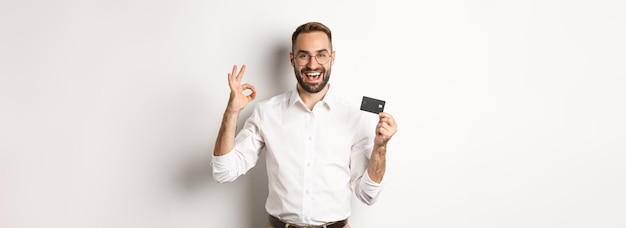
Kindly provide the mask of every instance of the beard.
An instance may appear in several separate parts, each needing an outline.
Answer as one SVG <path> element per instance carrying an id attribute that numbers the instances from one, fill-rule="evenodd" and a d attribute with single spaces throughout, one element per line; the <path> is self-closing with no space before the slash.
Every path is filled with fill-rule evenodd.
<path id="1" fill-rule="evenodd" d="M 331 68 L 327 70 L 324 68 L 313 69 L 306 67 L 299 72 L 295 69 L 294 70 L 295 75 L 298 83 L 304 90 L 310 93 L 317 93 L 324 89 L 327 84 L 328 84 L 331 72 Z M 323 77 L 321 82 L 319 83 L 309 83 L 305 82 L 304 78 L 307 77 L 306 74 L 308 72 L 321 72 L 322 77 Z"/>

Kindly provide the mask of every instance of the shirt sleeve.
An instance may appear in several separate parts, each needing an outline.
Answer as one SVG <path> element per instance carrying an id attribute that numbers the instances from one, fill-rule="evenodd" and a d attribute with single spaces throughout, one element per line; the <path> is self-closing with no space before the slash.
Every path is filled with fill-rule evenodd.
<path id="1" fill-rule="evenodd" d="M 246 174 L 250 169 L 256 165 L 261 151 L 264 147 L 263 138 L 260 136 L 259 125 L 261 121 L 259 108 L 255 108 L 253 113 L 245 122 L 243 127 L 236 136 L 233 150 L 224 155 L 218 156 L 212 155 L 212 166 L 213 176 L 216 181 L 220 183 L 235 181 L 240 176 Z"/>
<path id="2" fill-rule="evenodd" d="M 362 202 L 368 205 L 372 205 L 378 200 L 380 193 L 383 189 L 384 179 L 379 183 L 374 182 L 369 176 L 367 170 L 373 148 L 375 132 L 375 124 L 372 126 L 370 119 L 362 118 L 352 147 L 350 169 L 351 167 L 351 181 L 353 190 L 357 198 Z"/>
<path id="3" fill-rule="evenodd" d="M 361 201 L 369 205 L 371 205 L 375 203 L 378 199 L 378 197 L 383 188 L 384 184 L 384 179 L 379 183 L 374 182 L 369 176 L 367 169 L 366 169 L 361 180 L 360 188 L 361 190 L 362 197 Z"/>

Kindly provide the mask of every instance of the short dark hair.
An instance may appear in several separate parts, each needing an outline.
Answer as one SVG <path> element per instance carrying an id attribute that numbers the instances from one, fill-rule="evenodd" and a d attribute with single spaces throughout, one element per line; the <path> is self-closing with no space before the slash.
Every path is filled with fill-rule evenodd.
<path id="1" fill-rule="evenodd" d="M 306 33 L 319 31 L 324 32 L 327 36 L 331 44 L 331 50 L 332 48 L 332 34 L 330 29 L 325 25 L 319 22 L 310 22 L 303 24 L 296 28 L 292 35 L 292 51 L 295 44 L 295 42 L 298 36 L 302 33 Z"/>

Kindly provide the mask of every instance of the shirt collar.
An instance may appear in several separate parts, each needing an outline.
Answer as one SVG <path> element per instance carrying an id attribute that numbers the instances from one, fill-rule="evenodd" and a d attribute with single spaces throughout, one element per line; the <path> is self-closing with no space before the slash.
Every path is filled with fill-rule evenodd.
<path id="1" fill-rule="evenodd" d="M 336 95 L 333 91 L 332 86 L 329 86 L 329 88 L 326 94 L 322 100 L 321 101 L 324 105 L 328 107 L 329 109 L 336 105 L 337 99 Z M 300 97 L 296 87 L 296 89 L 292 90 L 290 95 L 289 102 L 289 107 L 292 107 L 295 103 L 299 102 L 303 104 L 304 104 Z"/>

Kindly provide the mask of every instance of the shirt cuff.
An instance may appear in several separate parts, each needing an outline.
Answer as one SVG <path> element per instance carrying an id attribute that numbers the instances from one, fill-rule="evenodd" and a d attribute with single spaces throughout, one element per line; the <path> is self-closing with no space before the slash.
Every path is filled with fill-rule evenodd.
<path id="1" fill-rule="evenodd" d="M 363 178 L 365 183 L 369 190 L 369 187 L 376 188 L 382 188 L 385 182 L 385 178 L 384 177 L 380 184 L 372 180 L 371 179 L 367 170 L 366 170 Z"/>
<path id="2" fill-rule="evenodd" d="M 233 154 L 232 151 L 224 155 L 218 156 L 212 155 L 212 161 L 213 173 L 220 173 L 225 172 L 231 169 L 236 166 L 236 160 L 235 162 L 236 157 L 234 152 Z"/>
<path id="3" fill-rule="evenodd" d="M 377 183 L 371 180 L 367 171 L 366 171 L 361 179 L 359 198 L 360 200 L 368 205 L 372 205 L 373 204 L 377 201 L 380 194 L 383 188 L 383 182 L 385 181 L 381 181 L 381 183 Z"/>

